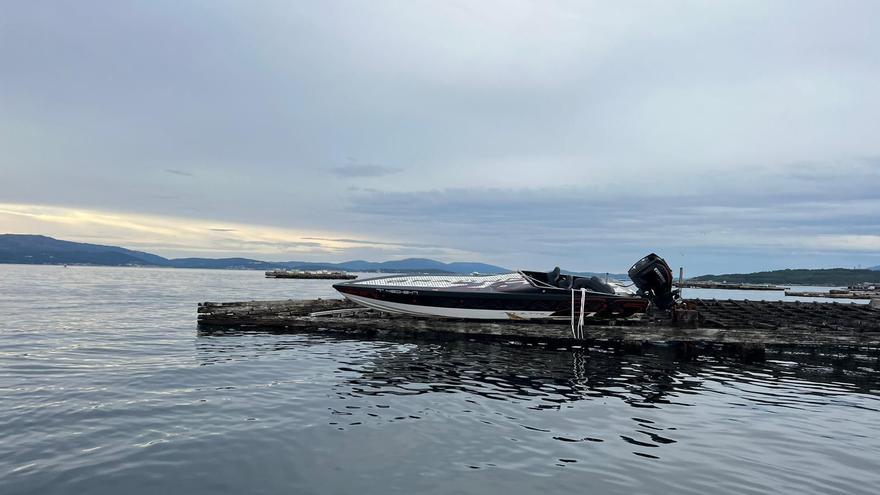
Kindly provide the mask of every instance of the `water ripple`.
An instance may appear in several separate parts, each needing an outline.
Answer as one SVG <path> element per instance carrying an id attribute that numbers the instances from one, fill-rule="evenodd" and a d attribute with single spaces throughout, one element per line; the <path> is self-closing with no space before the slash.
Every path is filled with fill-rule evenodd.
<path id="1" fill-rule="evenodd" d="M 265 280 L 258 272 L 0 266 L 0 413 L 0 485 L 3 493 L 153 493 L 163 491 L 198 493 L 390 493 L 527 493 L 550 490 L 587 491 L 598 493 L 872 493 L 880 483 L 880 390 L 876 349 L 813 351 L 771 348 L 764 363 L 743 363 L 722 353 L 708 352 L 690 363 L 678 360 L 672 348 L 655 347 L 635 356 L 607 346 L 551 346 L 465 342 L 393 342 L 265 332 L 197 331 L 193 321 L 196 301 L 327 296 L 333 293 L 326 282 Z"/>

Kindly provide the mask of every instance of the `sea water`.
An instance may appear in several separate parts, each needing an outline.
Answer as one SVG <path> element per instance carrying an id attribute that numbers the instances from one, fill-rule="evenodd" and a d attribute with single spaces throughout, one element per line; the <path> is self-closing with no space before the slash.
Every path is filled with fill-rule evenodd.
<path id="1" fill-rule="evenodd" d="M 731 356 L 709 354 L 688 362 L 661 345 L 633 355 L 607 348 L 454 341 L 392 341 L 258 331 L 198 330 L 195 305 L 200 301 L 334 297 L 330 281 L 264 279 L 262 272 L 0 265 L 0 494 L 51 494 L 472 493 L 799 493 L 876 493 L 880 483 L 880 382 L 875 361 L 856 362 L 841 352 L 839 365 L 807 353 L 768 353 L 768 360 L 749 364 Z"/>

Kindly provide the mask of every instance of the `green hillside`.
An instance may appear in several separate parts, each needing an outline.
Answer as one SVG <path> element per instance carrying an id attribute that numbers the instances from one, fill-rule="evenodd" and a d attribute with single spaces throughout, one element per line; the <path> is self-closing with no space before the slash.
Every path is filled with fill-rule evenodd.
<path id="1" fill-rule="evenodd" d="M 184 258 L 170 259 L 144 252 L 131 250 L 120 247 L 66 241 L 40 235 L 12 234 L 0 234 L 0 264 L 77 264 L 101 266 L 153 266 L 179 268 L 240 269 L 270 270 L 280 268 L 287 269 L 322 270 L 375 271 L 397 273 L 409 272 L 428 273 L 502 273 L 510 271 L 504 268 L 479 262 L 460 262 L 446 263 L 430 259 L 416 258 L 378 262 L 358 260 L 346 262 L 264 261 L 242 258 Z"/>
<path id="2" fill-rule="evenodd" d="M 732 283 L 760 283 L 800 285 L 837 286 L 845 286 L 861 282 L 880 283 L 880 271 L 865 269 L 854 269 L 835 268 L 831 269 L 792 269 L 768 271 L 744 274 L 705 275 L 689 279 L 696 281 L 724 281 Z"/>

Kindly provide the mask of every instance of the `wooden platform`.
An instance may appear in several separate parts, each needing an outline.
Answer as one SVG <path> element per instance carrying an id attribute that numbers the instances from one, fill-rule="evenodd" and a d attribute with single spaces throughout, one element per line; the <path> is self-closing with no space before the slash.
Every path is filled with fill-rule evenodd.
<path id="1" fill-rule="evenodd" d="M 623 320 L 590 322 L 585 329 L 585 340 L 636 342 L 653 341 L 727 343 L 736 344 L 855 345 L 880 346 L 880 311 L 862 304 L 812 303 L 767 301 L 689 300 L 677 311 Z M 347 301 L 334 299 L 317 300 L 254 301 L 198 304 L 198 321 L 200 325 L 245 328 L 259 328 L 303 332 L 325 332 L 385 337 L 426 338 L 473 338 L 550 341 L 574 341 L 569 322 L 473 321 L 393 315 L 362 309 Z M 329 315 L 312 315 L 327 311 L 335 311 Z"/>
<path id="2" fill-rule="evenodd" d="M 839 290 L 821 291 L 801 291 L 785 290 L 785 296 L 812 297 L 844 299 L 854 299 L 871 300 L 876 299 L 880 302 L 880 291 Z"/>
<path id="3" fill-rule="evenodd" d="M 723 289 L 734 290 L 767 291 L 783 291 L 790 288 L 778 285 L 766 284 L 734 283 L 707 281 L 685 281 L 682 283 L 676 282 L 675 286 L 679 288 Z"/>
<path id="4" fill-rule="evenodd" d="M 344 272 L 340 272 L 336 271 L 332 272 L 295 271 L 275 270 L 265 272 L 266 278 L 297 279 L 312 279 L 335 280 L 350 280 L 357 279 L 357 275 Z"/>

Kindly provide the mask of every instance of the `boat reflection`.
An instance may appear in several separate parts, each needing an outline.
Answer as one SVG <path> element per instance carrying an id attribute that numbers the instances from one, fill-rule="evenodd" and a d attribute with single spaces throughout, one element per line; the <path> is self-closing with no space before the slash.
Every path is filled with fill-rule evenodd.
<path id="1" fill-rule="evenodd" d="M 466 342 L 447 343 L 413 346 L 402 352 L 398 350 L 379 350 L 368 364 L 342 369 L 358 373 L 345 381 L 353 396 L 406 395 L 462 392 L 496 400 L 522 400 L 534 402 L 534 408 L 558 408 L 564 403 L 599 397 L 616 397 L 635 407 L 651 407 L 672 401 L 675 393 L 701 386 L 696 376 L 700 367 L 650 356 L 624 356 L 603 348 L 554 349 Z"/>
<path id="2" fill-rule="evenodd" d="M 195 343 L 200 364 L 211 364 L 226 360 L 255 359 L 266 353 L 290 351 L 305 347 L 330 346 L 320 353 L 333 361 L 344 380 L 345 393 L 351 396 L 411 395 L 463 392 L 497 400 L 528 400 L 537 408 L 558 408 L 565 403 L 604 397 L 618 398 L 633 407 L 650 408 L 672 403 L 687 404 L 686 397 L 702 387 L 705 381 L 770 382 L 801 381 L 846 384 L 857 390 L 870 391 L 878 382 L 878 349 L 829 348 L 811 349 L 778 346 L 766 349 L 765 360 L 758 362 L 742 359 L 742 355 L 723 348 L 702 348 L 699 354 L 683 354 L 678 346 L 654 345 L 634 349 L 603 345 L 563 347 L 551 347 L 534 344 L 465 341 L 425 342 L 394 342 L 312 334 L 291 334 L 268 331 L 202 331 Z M 345 352 L 333 348 L 345 344 Z"/>

